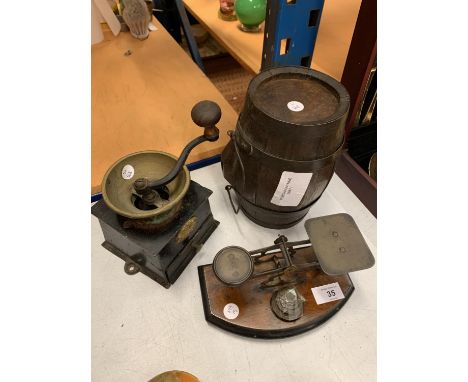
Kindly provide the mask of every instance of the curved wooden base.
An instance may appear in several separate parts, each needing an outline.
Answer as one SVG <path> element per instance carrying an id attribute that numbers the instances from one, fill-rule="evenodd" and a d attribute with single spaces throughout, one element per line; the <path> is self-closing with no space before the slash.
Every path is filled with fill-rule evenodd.
<path id="1" fill-rule="evenodd" d="M 274 288 L 260 288 L 260 279 L 251 279 L 237 287 L 229 287 L 221 283 L 215 276 L 211 264 L 198 267 L 205 317 L 207 321 L 227 331 L 248 337 L 272 339 L 293 336 L 310 330 L 331 318 L 346 302 L 355 290 L 349 275 L 333 276 L 326 275 L 319 267 L 312 268 L 301 273 L 300 280 L 296 287 L 305 299 L 303 316 L 297 320 L 292 322 L 283 321 L 276 317 L 270 306 L 270 301 Z M 312 293 L 311 288 L 333 283 L 339 284 L 344 295 L 343 299 L 333 301 L 318 305 Z M 240 313 L 233 319 L 226 318 L 223 312 L 224 307 L 231 302 L 237 305 Z"/>

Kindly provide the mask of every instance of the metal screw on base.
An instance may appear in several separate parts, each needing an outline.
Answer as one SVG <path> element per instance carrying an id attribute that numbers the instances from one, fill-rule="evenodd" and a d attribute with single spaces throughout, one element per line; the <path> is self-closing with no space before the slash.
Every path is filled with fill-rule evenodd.
<path id="1" fill-rule="evenodd" d="M 125 273 L 126 273 L 129 275 L 133 275 L 139 272 L 140 271 L 140 267 L 137 264 L 133 263 L 125 263 L 124 268 Z"/>

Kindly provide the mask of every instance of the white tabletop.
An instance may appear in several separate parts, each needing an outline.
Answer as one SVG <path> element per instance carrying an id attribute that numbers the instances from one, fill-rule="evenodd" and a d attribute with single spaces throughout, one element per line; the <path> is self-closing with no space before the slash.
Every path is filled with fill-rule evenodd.
<path id="1" fill-rule="evenodd" d="M 226 184 L 219 163 L 191 172 L 192 179 L 213 191 L 210 202 L 214 217 L 221 223 L 179 278 L 168 290 L 142 274 L 130 276 L 123 272 L 124 262 L 103 248 L 101 244 L 104 240 L 97 218 L 92 217 L 92 380 L 98 382 L 147 381 L 159 373 L 170 370 L 183 370 L 192 373 L 203 382 L 280 382 L 376 381 L 376 266 L 368 270 L 352 273 L 351 278 L 356 289 L 341 311 L 319 327 L 298 336 L 279 340 L 251 339 L 232 334 L 205 322 L 198 277 L 197 266 L 211 263 L 216 252 L 227 245 L 238 245 L 250 250 L 271 245 L 279 232 L 285 234 L 290 241 L 306 239 L 307 235 L 302 222 L 292 228 L 279 231 L 261 227 L 248 220 L 241 212 L 235 216 L 224 188 Z M 346 212 L 352 215 L 376 257 L 376 220 L 339 178 L 335 174 L 320 200 L 311 208 L 306 218 Z"/>

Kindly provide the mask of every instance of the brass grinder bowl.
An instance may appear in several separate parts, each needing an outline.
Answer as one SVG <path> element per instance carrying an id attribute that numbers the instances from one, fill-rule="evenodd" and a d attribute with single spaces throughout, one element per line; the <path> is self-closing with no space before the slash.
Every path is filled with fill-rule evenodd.
<path id="1" fill-rule="evenodd" d="M 163 178 L 177 164 L 177 158 L 170 154 L 159 151 L 141 151 L 124 156 L 112 165 L 104 176 L 102 184 L 102 192 L 103 198 L 107 206 L 119 215 L 131 219 L 143 219 L 150 220 L 155 224 L 161 224 L 170 219 L 176 214 L 189 187 L 190 181 L 190 173 L 185 165 L 175 179 L 166 185 L 169 192 L 169 203 L 161 207 L 151 210 L 141 210 L 134 205 L 135 198 L 133 188 L 134 181 L 139 178 L 147 178 L 150 182 L 156 180 Z M 132 166 L 134 170 L 134 174 L 127 180 L 123 175 L 124 166 Z"/>

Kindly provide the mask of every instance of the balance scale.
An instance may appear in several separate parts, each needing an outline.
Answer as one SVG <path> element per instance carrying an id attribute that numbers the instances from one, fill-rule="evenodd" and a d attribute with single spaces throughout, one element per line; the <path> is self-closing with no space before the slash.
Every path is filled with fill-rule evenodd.
<path id="1" fill-rule="evenodd" d="M 352 217 L 344 213 L 308 219 L 304 225 L 309 239 L 290 243 L 284 235 L 279 236 L 272 246 L 249 251 L 237 246 L 225 247 L 217 253 L 212 264 L 199 266 L 198 270 L 205 316 L 207 321 L 227 331 L 245 336 L 259 338 L 281 338 L 296 335 L 307 331 L 325 322 L 341 309 L 354 291 L 354 287 L 348 273 L 371 268 L 376 261 Z"/>

